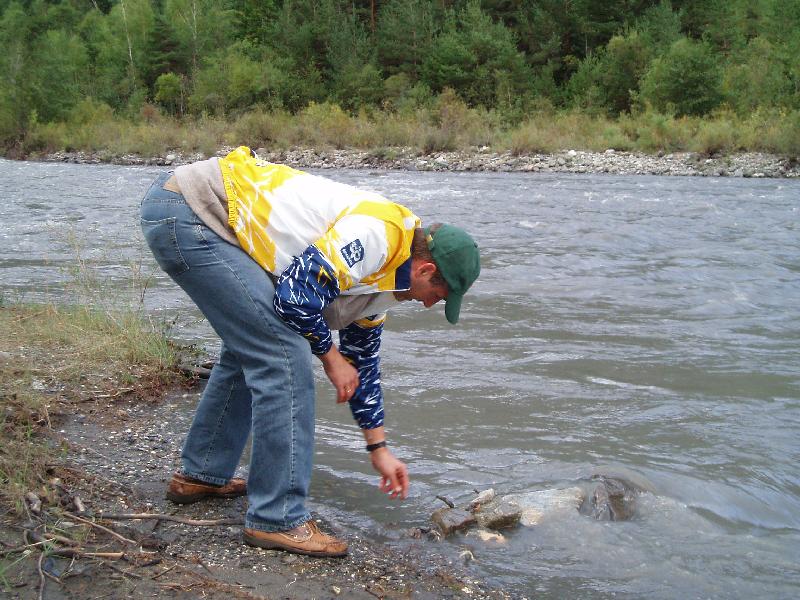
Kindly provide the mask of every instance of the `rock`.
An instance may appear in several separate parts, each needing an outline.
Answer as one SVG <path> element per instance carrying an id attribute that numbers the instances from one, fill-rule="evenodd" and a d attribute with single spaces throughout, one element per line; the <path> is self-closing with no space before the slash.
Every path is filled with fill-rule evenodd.
<path id="1" fill-rule="evenodd" d="M 455 531 L 467 528 L 476 522 L 476 517 L 471 513 L 465 510 L 457 508 L 444 508 L 436 510 L 432 515 L 431 519 L 446 537 Z"/>
<path id="2" fill-rule="evenodd" d="M 597 520 L 606 521 L 612 520 L 610 501 L 607 489 L 603 483 L 598 483 L 595 487 L 590 497 L 589 516 Z"/>
<path id="3" fill-rule="evenodd" d="M 494 488 L 490 488 L 481 492 L 470 502 L 469 507 L 470 511 L 473 511 L 477 508 L 490 502 L 495 498 L 496 494 Z"/>
<path id="4" fill-rule="evenodd" d="M 567 153 L 568 156 L 573 157 L 577 156 L 577 152 L 574 150 L 569 150 Z"/>
<path id="5" fill-rule="evenodd" d="M 641 474 L 628 468 L 620 466 L 604 465 L 596 469 L 591 476 L 592 480 L 603 480 L 614 479 L 626 487 L 639 493 L 647 492 L 656 495 L 657 491 L 654 484 Z"/>
<path id="6" fill-rule="evenodd" d="M 41 500 L 38 495 L 33 492 L 27 492 L 24 497 L 28 507 L 31 513 L 37 515 L 41 513 L 42 504 Z"/>
<path id="7" fill-rule="evenodd" d="M 627 486 L 619 480 L 615 479 L 604 479 L 603 484 L 607 491 L 608 503 L 611 515 L 611 520 L 616 521 L 628 520 L 635 514 L 636 506 L 636 497 L 639 492 L 632 488 Z"/>
<path id="8" fill-rule="evenodd" d="M 471 551 L 467 549 L 460 552 L 459 557 L 463 560 L 464 564 L 467 564 L 475 559 L 474 555 Z"/>
<path id="9" fill-rule="evenodd" d="M 581 509 L 582 513 L 599 520 L 622 521 L 631 519 L 635 515 L 638 496 L 646 492 L 654 493 L 654 486 L 642 476 L 624 469 L 611 469 L 604 473 L 596 473 L 592 477 L 596 484 L 589 499 Z"/>
<path id="10" fill-rule="evenodd" d="M 475 513 L 475 517 L 479 525 L 484 528 L 491 529 L 501 529 L 515 527 L 521 521 L 523 510 L 519 504 L 505 497 L 497 499 L 482 507 Z"/>
<path id="11" fill-rule="evenodd" d="M 484 542 L 490 542 L 503 545 L 508 541 L 502 534 L 484 529 L 476 529 L 469 532 L 467 535 L 471 537 L 475 537 Z"/>
<path id="12" fill-rule="evenodd" d="M 579 487 L 573 487 L 564 489 L 544 490 L 506 496 L 504 500 L 518 505 L 521 510 L 520 523 L 525 526 L 533 526 L 539 523 L 547 514 L 567 510 L 578 510 L 585 499 L 585 491 Z"/>

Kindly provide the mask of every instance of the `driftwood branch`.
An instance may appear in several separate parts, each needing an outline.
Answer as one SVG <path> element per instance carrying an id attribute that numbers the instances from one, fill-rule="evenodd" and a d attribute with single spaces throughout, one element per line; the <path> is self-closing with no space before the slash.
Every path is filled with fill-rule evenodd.
<path id="1" fill-rule="evenodd" d="M 455 508 L 455 504 L 452 501 L 445 497 L 441 495 L 436 495 L 436 498 L 440 500 L 446 504 L 449 508 Z"/>
<path id="2" fill-rule="evenodd" d="M 70 558 L 91 557 L 113 559 L 120 559 L 124 557 L 124 552 L 91 552 L 76 548 L 66 548 L 53 546 L 48 548 L 43 549 L 42 555 L 47 554 Z M 32 546 L 43 544 L 51 541 L 44 538 L 39 534 L 30 530 L 25 530 L 26 539 L 29 538 L 35 542 Z"/>
<path id="3" fill-rule="evenodd" d="M 100 564 L 109 568 L 125 576 L 132 577 L 138 579 L 142 579 L 142 576 L 132 572 L 128 570 L 121 569 L 117 567 L 111 563 L 103 561 L 100 561 Z"/>
<path id="4" fill-rule="evenodd" d="M 0 552 L 0 556 L 4 556 L 15 553 L 24 552 L 24 551 L 46 543 L 51 540 L 45 539 L 41 540 L 43 541 L 7 548 L 9 549 Z"/>
<path id="5" fill-rule="evenodd" d="M 177 563 L 176 563 L 169 567 L 152 577 L 153 580 L 158 579 L 158 578 L 174 569 L 177 565 Z"/>
<path id="6" fill-rule="evenodd" d="M 139 544 L 136 541 L 126 538 L 110 529 L 91 521 L 68 512 L 64 512 L 63 515 L 69 519 L 78 521 L 87 524 L 108 534 L 126 544 L 135 545 Z"/>
<path id="7" fill-rule="evenodd" d="M 154 513 L 100 513 L 96 517 L 111 520 L 149 520 L 168 521 L 197 526 L 210 526 L 241 525 L 243 520 L 230 518 L 226 519 L 199 520 L 176 516 Z"/>
<path id="8" fill-rule="evenodd" d="M 40 579 L 39 593 L 38 596 L 39 600 L 42 600 L 45 586 L 45 578 L 43 569 L 42 564 L 44 556 L 44 553 L 41 553 L 39 557 L 37 565 L 38 567 L 38 572 Z"/>

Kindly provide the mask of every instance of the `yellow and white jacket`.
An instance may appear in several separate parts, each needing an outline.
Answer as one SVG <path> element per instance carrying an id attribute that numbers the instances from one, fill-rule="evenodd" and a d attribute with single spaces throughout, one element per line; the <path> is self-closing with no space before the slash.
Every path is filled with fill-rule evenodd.
<path id="1" fill-rule="evenodd" d="M 393 303 L 391 292 L 410 289 L 411 246 L 414 230 L 420 226 L 420 219 L 404 206 L 391 202 L 377 194 L 259 159 L 247 147 L 239 147 L 219 161 L 228 202 L 229 220 L 241 247 L 263 268 L 277 277 L 274 307 L 287 325 L 308 339 L 313 353 L 324 354 L 332 345 L 330 329 L 321 312 L 340 295 L 384 294 Z M 383 421 L 378 354 L 385 315 L 376 313 L 340 329 L 340 351 L 357 365 L 361 382 L 351 403 L 354 415 L 363 428 L 378 427 Z"/>

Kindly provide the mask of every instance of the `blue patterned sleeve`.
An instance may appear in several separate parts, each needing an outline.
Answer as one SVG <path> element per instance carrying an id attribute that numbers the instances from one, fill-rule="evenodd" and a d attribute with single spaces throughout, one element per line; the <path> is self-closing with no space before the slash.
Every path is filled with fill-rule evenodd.
<path id="1" fill-rule="evenodd" d="M 322 315 L 322 310 L 336 298 L 340 292 L 338 281 L 330 264 L 315 246 L 310 246 L 299 256 L 294 258 L 292 263 L 285 269 L 276 282 L 273 304 L 277 314 L 285 321 L 290 328 L 306 338 L 310 342 L 312 354 L 321 355 L 329 351 L 332 345 L 332 338 L 330 330 Z"/>
<path id="2" fill-rule="evenodd" d="M 384 419 L 383 396 L 381 386 L 379 363 L 379 352 L 385 315 L 377 316 L 359 320 L 339 331 L 340 342 L 339 351 L 358 368 L 359 385 L 350 401 L 351 412 L 361 429 L 372 429 L 383 425 Z"/>

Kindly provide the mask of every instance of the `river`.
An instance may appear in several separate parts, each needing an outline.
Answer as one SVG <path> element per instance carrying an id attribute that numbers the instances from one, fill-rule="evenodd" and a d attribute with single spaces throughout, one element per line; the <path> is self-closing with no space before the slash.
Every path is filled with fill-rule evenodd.
<path id="1" fill-rule="evenodd" d="M 460 502 L 472 497 L 474 489 L 494 488 L 501 493 L 568 487 L 609 466 L 627 469 L 650 481 L 657 492 L 641 496 L 636 517 L 628 522 L 600 522 L 573 512 L 558 513 L 535 527 L 513 531 L 502 546 L 464 537 L 430 546 L 453 561 L 465 547 L 476 557 L 468 566 L 473 573 L 520 596 L 543 598 L 795 598 L 800 589 L 800 180 L 587 175 L 325 171 L 322 175 L 380 192 L 412 208 L 426 222 L 451 221 L 473 232 L 483 252 L 482 275 L 465 300 L 459 326 L 448 325 L 442 310 L 400 306 L 388 319 L 382 353 L 388 436 L 396 453 L 410 464 L 413 491 L 404 503 L 389 502 L 379 493 L 357 429 L 320 374 L 314 508 L 339 526 L 402 547 L 406 528 L 424 525 L 443 495 Z M 155 268 L 138 229 L 137 202 L 158 169 L 0 161 L 0 282 L 3 301 L 62 299 L 73 289 L 78 255 L 105 286 L 104 300 L 131 299 L 131 273 L 148 280 L 144 307 L 156 318 L 173 324 L 174 336 L 216 348 L 214 336 L 183 294 Z"/>

